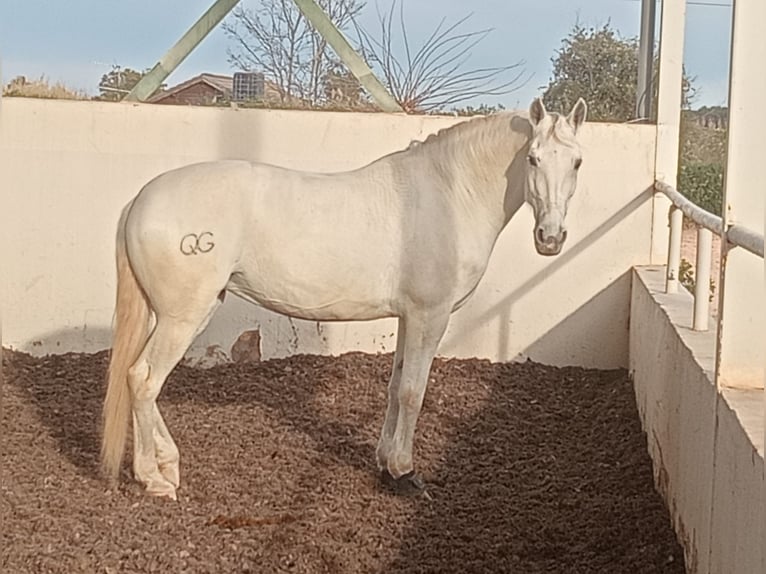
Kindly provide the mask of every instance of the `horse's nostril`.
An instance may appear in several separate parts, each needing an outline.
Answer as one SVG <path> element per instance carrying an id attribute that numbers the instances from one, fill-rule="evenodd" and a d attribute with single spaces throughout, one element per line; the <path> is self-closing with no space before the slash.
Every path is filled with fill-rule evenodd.
<path id="1" fill-rule="evenodd" d="M 561 235 L 560 242 L 562 243 L 566 240 L 567 236 L 567 230 L 562 230 Z"/>
<path id="2" fill-rule="evenodd" d="M 536 237 L 537 241 L 541 244 L 545 242 L 544 237 L 544 233 L 542 227 L 538 227 L 536 230 Z"/>

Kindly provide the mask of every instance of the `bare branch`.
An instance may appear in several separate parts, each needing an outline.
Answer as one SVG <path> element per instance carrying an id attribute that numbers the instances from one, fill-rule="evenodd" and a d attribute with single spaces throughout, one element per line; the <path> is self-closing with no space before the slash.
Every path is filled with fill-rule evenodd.
<path id="1" fill-rule="evenodd" d="M 278 96 L 285 104 L 300 98 L 300 104 L 321 105 L 326 103 L 328 91 L 324 86 L 331 71 L 340 64 L 325 40 L 305 19 L 293 0 L 258 0 L 254 8 L 237 7 L 223 24 L 224 33 L 233 41 L 227 51 L 229 63 L 237 69 L 262 71 L 268 81 L 277 88 Z M 327 13 L 333 23 L 340 28 L 347 26 L 359 15 L 364 6 L 364 0 L 318 0 L 319 4 Z M 273 87 L 269 92 L 274 95 Z"/>
<path id="2" fill-rule="evenodd" d="M 471 13 L 450 24 L 443 17 L 422 44 L 415 51 L 408 33 L 404 13 L 404 1 L 399 5 L 397 30 L 400 37 L 396 37 L 394 22 L 397 0 L 393 0 L 389 10 L 384 15 L 378 10 L 379 36 L 375 37 L 355 21 L 353 23 L 362 55 L 380 74 L 393 96 L 406 111 L 429 111 L 482 96 L 497 96 L 509 93 L 523 86 L 530 79 L 520 67 L 524 65 L 523 61 L 501 66 L 473 68 L 467 66 L 474 48 L 491 33 L 491 29 L 462 32 L 461 28 L 472 17 Z"/>

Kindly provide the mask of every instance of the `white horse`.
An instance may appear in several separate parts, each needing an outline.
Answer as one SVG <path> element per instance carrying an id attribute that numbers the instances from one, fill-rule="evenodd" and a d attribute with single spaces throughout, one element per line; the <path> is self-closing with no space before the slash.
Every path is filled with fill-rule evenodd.
<path id="1" fill-rule="evenodd" d="M 582 159 L 576 136 L 586 117 L 586 103 L 579 99 L 567 117 L 549 113 L 537 98 L 527 114 L 503 113 L 458 124 L 400 152 L 389 154 L 357 170 L 332 174 L 306 173 L 248 161 L 219 161 L 196 164 L 167 172 L 150 181 L 123 210 L 117 229 L 116 254 L 118 276 L 114 331 L 103 422 L 102 463 L 106 475 L 116 480 L 121 465 L 131 413 L 134 433 L 133 471 L 148 493 L 175 499 L 179 481 L 179 453 L 155 402 L 168 375 L 206 325 L 227 291 L 276 312 L 303 319 L 321 321 L 398 318 L 398 338 L 388 390 L 388 406 L 375 455 L 384 483 L 400 492 L 419 492 L 424 485 L 413 469 L 413 438 L 433 359 L 452 312 L 461 307 L 477 288 L 499 234 L 526 199 L 535 215 L 534 244 L 540 255 L 558 255 L 567 236 L 564 221 Z"/>

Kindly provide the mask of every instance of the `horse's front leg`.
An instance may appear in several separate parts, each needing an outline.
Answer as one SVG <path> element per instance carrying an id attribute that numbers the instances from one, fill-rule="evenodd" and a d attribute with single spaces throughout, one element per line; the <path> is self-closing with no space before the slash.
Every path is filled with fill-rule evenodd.
<path id="1" fill-rule="evenodd" d="M 435 353 L 446 329 L 449 317 L 449 309 L 439 312 L 424 313 L 424 312 L 411 313 L 399 319 L 404 323 L 403 334 L 403 363 L 396 395 L 398 406 L 396 425 L 389 447 L 383 477 L 384 483 L 398 492 L 407 494 L 420 491 L 425 487 L 414 470 L 412 452 L 416 425 L 425 394 L 430 370 Z"/>
<path id="2" fill-rule="evenodd" d="M 397 424 L 399 408 L 398 394 L 404 360 L 405 323 L 404 319 L 399 319 L 396 345 L 391 374 L 388 386 L 388 395 L 386 415 L 381 431 L 376 452 L 379 470 L 387 472 L 387 465 L 393 442 L 393 438 Z"/>

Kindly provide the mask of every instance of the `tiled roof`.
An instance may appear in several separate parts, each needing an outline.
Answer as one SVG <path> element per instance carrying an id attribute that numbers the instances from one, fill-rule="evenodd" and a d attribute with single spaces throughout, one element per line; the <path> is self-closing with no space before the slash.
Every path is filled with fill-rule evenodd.
<path id="1" fill-rule="evenodd" d="M 227 96 L 231 94 L 233 83 L 233 77 L 231 76 L 204 73 L 191 78 L 167 90 L 157 93 L 148 99 L 148 102 L 153 103 L 167 98 L 191 86 L 200 82 L 205 83 Z"/>

